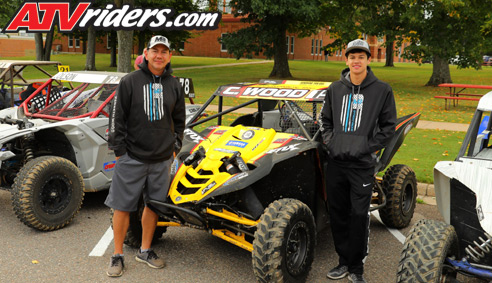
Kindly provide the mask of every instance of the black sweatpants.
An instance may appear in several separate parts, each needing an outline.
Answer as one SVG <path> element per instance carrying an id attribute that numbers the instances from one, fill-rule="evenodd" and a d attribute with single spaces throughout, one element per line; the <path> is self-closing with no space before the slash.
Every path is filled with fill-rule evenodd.
<path id="1" fill-rule="evenodd" d="M 369 210 L 374 182 L 374 168 L 348 168 L 338 166 L 329 161 L 326 166 L 326 180 L 327 194 L 330 212 L 330 223 L 336 251 L 339 257 L 339 265 L 347 265 L 350 273 L 363 274 L 363 265 L 368 252 L 369 222 Z"/>

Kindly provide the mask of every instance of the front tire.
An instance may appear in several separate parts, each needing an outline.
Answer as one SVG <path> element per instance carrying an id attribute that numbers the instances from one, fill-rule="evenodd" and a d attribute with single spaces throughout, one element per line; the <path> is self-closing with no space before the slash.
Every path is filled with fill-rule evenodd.
<path id="1" fill-rule="evenodd" d="M 130 213 L 130 222 L 129 226 L 124 242 L 127 245 L 134 248 L 138 248 L 141 246 L 142 238 L 142 228 L 141 219 L 145 205 L 144 200 L 143 202 L 143 197 L 141 197 L 138 204 L 137 211 Z M 163 234 L 167 231 L 167 227 L 163 227 L 157 226 L 153 236 L 152 243 L 156 242 L 157 240 L 161 238 Z"/>
<path id="2" fill-rule="evenodd" d="M 280 199 L 270 204 L 265 210 L 261 217 L 254 236 L 252 258 L 253 267 L 256 278 L 260 282 L 300 282 L 305 281 L 310 270 L 314 255 L 316 229 L 313 214 L 307 205 L 298 200 L 292 199 Z"/>
<path id="3" fill-rule="evenodd" d="M 398 268 L 397 282 L 427 282 L 431 283 L 444 282 L 452 282 L 456 277 L 456 273 L 450 266 L 446 265 L 445 260 L 448 257 L 458 256 L 458 247 L 457 236 L 454 227 L 440 221 L 423 219 L 414 225 L 406 239 L 403 248 Z"/>
<path id="4" fill-rule="evenodd" d="M 83 201 L 84 191 L 84 187 L 83 178 L 78 168 L 69 160 L 61 157 L 51 156 L 43 156 L 34 159 L 25 164 L 19 172 L 12 187 L 12 199 L 14 210 L 18 218 L 27 226 L 40 230 L 47 231 L 59 229 L 70 223 L 80 209 Z"/>
<path id="5" fill-rule="evenodd" d="M 409 166 L 398 164 L 390 167 L 385 173 L 383 177 L 383 190 L 386 196 L 387 201 L 386 206 L 379 210 L 381 219 L 386 226 L 399 229 L 408 226 L 413 216 L 416 204 L 417 190 L 417 180 L 414 171 Z"/>

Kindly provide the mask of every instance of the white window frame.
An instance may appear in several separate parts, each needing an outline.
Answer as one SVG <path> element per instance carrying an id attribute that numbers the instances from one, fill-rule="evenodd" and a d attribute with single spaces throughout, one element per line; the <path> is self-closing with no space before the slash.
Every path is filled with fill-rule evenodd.
<path id="1" fill-rule="evenodd" d="M 68 37 L 68 46 L 69 48 L 73 48 L 74 42 L 74 40 L 73 35 L 69 34 Z"/>
<path id="2" fill-rule="evenodd" d="M 311 47 L 311 55 L 314 55 L 314 40 L 316 39 L 312 38 Z"/>
<path id="3" fill-rule="evenodd" d="M 224 47 L 226 47 L 225 45 L 222 41 L 221 43 L 221 52 L 226 52 L 228 51 L 227 48 L 224 49 Z M 221 35 L 221 39 L 223 39 L 224 35 L 226 35 L 229 33 L 222 33 Z"/>
<path id="4" fill-rule="evenodd" d="M 290 50 L 291 54 L 294 54 L 294 46 L 295 48 L 294 41 L 295 37 L 293 36 L 291 36 L 291 45 Z"/>
<path id="5" fill-rule="evenodd" d="M 290 46 L 290 37 L 288 36 L 286 36 L 286 42 L 287 52 L 285 53 L 289 54 Z"/>
<path id="6" fill-rule="evenodd" d="M 108 50 L 111 49 L 110 41 L 111 37 L 111 34 L 109 33 L 107 33 L 107 46 L 106 47 Z"/>

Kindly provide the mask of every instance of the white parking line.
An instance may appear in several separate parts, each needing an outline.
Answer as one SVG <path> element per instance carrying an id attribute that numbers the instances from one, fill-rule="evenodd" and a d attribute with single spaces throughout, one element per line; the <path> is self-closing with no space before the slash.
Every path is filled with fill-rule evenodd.
<path id="1" fill-rule="evenodd" d="M 111 226 L 107 229 L 107 230 L 103 236 L 94 248 L 89 255 L 90 256 L 103 256 L 107 249 L 113 239 L 113 232 Z M 403 244 L 405 240 L 406 237 L 398 230 L 393 228 L 386 227 L 389 232 L 400 242 Z M 380 222 L 384 225 L 379 215 L 379 213 L 377 210 L 370 213 Z"/>
<path id="2" fill-rule="evenodd" d="M 90 256 L 103 256 L 106 250 L 110 244 L 113 239 L 113 231 L 111 227 L 112 226 L 110 226 L 102 237 L 94 248 L 89 255 Z"/>
<path id="3" fill-rule="evenodd" d="M 397 229 L 386 227 L 389 232 L 400 242 L 403 244 L 406 238 L 401 232 Z M 376 219 L 384 225 L 384 224 L 381 219 L 377 210 L 373 211 L 370 213 L 377 218 Z"/>

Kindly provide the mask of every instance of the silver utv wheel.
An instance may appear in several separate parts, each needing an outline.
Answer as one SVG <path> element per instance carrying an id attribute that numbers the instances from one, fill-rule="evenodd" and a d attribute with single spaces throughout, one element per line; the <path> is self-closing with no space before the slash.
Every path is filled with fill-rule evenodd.
<path id="1" fill-rule="evenodd" d="M 385 173 L 383 177 L 383 190 L 386 196 L 387 200 L 386 206 L 379 210 L 380 216 L 385 225 L 392 228 L 403 228 L 408 226 L 413 216 L 416 204 L 417 188 L 417 181 L 414 171 L 409 166 L 398 164 L 390 167 Z"/>
<path id="2" fill-rule="evenodd" d="M 261 218 L 254 236 L 252 258 L 253 267 L 256 278 L 260 282 L 300 282 L 305 281 L 311 267 L 314 256 L 315 240 L 316 235 L 314 218 L 311 211 L 307 205 L 298 200 L 292 199 L 283 199 L 272 202 L 265 210 Z"/>
<path id="3" fill-rule="evenodd" d="M 35 229 L 47 231 L 59 229 L 69 224 L 80 209 L 83 201 L 84 191 L 83 177 L 77 167 L 69 160 L 61 157 L 51 156 L 42 156 L 29 161 L 19 172 L 12 187 L 12 199 L 14 210 L 17 216 L 24 224 Z"/>
<path id="4" fill-rule="evenodd" d="M 417 282 L 427 282 L 431 283 L 444 282 L 455 282 L 456 277 L 456 273 L 445 261 L 446 257 L 458 256 L 458 247 L 457 236 L 454 227 L 440 221 L 424 219 L 415 224 L 409 233 L 404 243 L 398 268 L 397 278 L 397 282 L 404 282 L 408 283 Z"/>

